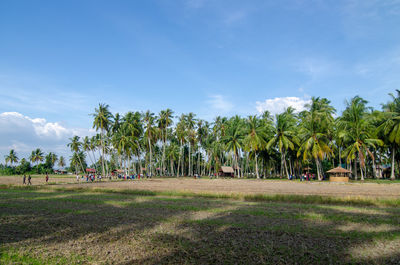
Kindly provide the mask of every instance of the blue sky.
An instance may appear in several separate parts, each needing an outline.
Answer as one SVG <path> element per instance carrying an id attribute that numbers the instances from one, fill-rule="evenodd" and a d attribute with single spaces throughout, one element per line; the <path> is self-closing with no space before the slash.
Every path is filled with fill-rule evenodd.
<path id="1" fill-rule="evenodd" d="M 0 148 L 1 160 L 10 148 L 16 148 L 22 155 L 38 145 L 47 151 L 66 152 L 65 143 L 73 133 L 85 134 L 91 126 L 90 114 L 100 101 L 110 105 L 113 112 L 133 110 L 157 112 L 168 107 L 178 113 L 195 112 L 199 117 L 210 120 L 217 115 L 250 115 L 267 108 L 275 113 L 289 104 L 299 108 L 312 96 L 327 97 L 340 112 L 344 107 L 344 101 L 356 95 L 362 96 L 377 108 L 389 99 L 388 93 L 400 88 L 400 0 L 305 1 L 300 0 L 264 1 L 211 0 L 79 1 L 10 1 L 0 1 Z"/>

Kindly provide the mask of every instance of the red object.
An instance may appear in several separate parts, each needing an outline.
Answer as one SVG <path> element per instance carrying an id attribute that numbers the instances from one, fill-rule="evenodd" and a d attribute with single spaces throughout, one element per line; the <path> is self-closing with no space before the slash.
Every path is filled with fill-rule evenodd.
<path id="1" fill-rule="evenodd" d="M 86 171 L 87 172 L 95 173 L 97 171 L 95 169 L 91 168 L 87 168 Z"/>

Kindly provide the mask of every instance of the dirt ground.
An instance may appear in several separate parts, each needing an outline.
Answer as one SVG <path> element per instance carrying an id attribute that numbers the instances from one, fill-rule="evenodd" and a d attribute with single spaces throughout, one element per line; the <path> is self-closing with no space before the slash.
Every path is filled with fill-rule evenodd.
<path id="1" fill-rule="evenodd" d="M 120 181 L 106 181 L 90 183 L 83 182 L 77 183 L 74 177 L 60 177 L 54 178 L 50 177 L 49 183 L 63 184 L 61 186 L 85 186 L 115 189 L 128 189 L 158 191 L 168 191 L 172 190 L 177 191 L 197 192 L 240 193 L 265 194 L 288 194 L 311 195 L 342 196 L 388 197 L 396 197 L 400 196 L 400 184 L 352 183 L 307 182 L 271 180 L 226 179 L 211 179 L 166 178 Z M 22 184 L 22 177 L 0 177 L 0 184 L 12 184 L 17 185 Z M 34 177 L 32 180 L 33 185 L 38 185 L 46 183 L 44 177 Z"/>

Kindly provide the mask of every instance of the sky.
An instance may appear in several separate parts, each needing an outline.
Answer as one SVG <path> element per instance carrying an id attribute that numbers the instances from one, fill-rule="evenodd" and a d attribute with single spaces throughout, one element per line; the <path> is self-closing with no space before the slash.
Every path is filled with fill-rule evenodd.
<path id="1" fill-rule="evenodd" d="M 165 108 L 171 108 L 177 114 L 193 112 L 200 118 L 211 121 L 217 115 L 229 116 L 237 114 L 244 116 L 258 114 L 266 110 L 277 113 L 290 105 L 301 111 L 312 96 L 327 97 L 340 114 L 345 107 L 345 101 L 356 95 L 362 96 L 376 109 L 390 99 L 389 94 L 400 88 L 400 0 L 247 0 L 139 0 L 121 1 L 83 0 L 55 1 L 3 0 L 0 4 L 0 164 L 11 148 L 15 149 L 21 159 L 37 147 L 69 157 L 66 144 L 71 136 L 93 134 L 91 114 L 99 103 L 108 103 L 112 112 L 143 111 L 150 110 L 156 113 Z"/>

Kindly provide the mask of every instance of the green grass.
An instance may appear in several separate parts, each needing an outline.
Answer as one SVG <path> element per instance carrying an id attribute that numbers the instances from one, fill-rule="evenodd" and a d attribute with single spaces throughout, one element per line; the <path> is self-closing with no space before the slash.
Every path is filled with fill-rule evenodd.
<path id="1" fill-rule="evenodd" d="M 0 264 L 222 264 L 286 264 L 391 264 L 399 262 L 400 228 L 400 210 L 395 202 L 387 203 L 370 201 L 359 198 L 328 199 L 317 196 L 265 196 L 202 194 L 179 192 L 120 191 L 105 189 L 42 187 L 20 187 L 0 186 Z"/>

